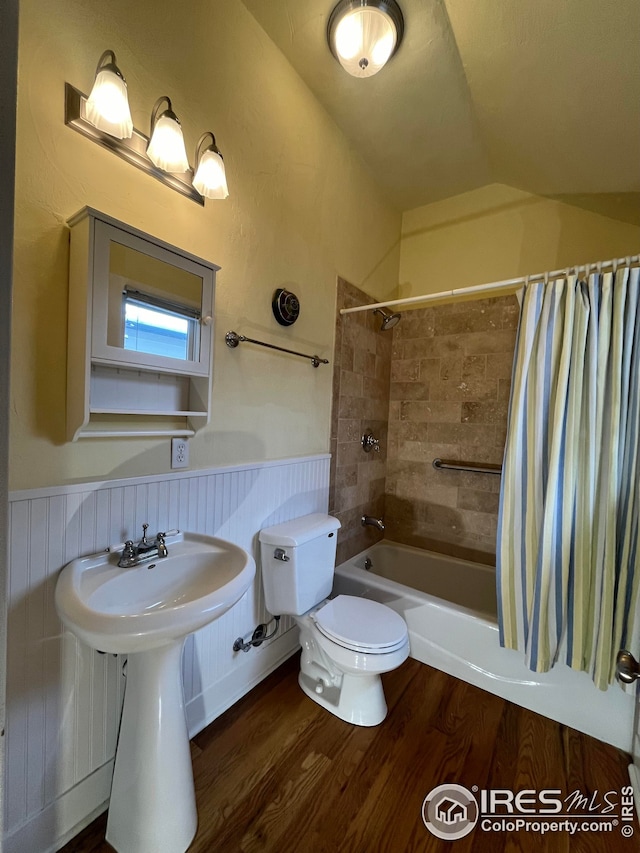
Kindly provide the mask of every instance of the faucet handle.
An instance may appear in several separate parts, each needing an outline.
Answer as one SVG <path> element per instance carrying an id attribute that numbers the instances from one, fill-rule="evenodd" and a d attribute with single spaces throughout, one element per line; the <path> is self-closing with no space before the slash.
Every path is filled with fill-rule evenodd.
<path id="1" fill-rule="evenodd" d="M 162 533 L 163 538 L 172 537 L 178 535 L 179 535 L 181 531 L 177 528 L 173 528 Z"/>
<path id="2" fill-rule="evenodd" d="M 135 555 L 134 548 L 134 544 L 132 540 L 126 540 L 124 544 L 124 548 L 122 554 L 122 558 L 133 558 Z"/>
<path id="3" fill-rule="evenodd" d="M 361 444 L 365 452 L 369 453 L 372 450 L 379 453 L 380 451 L 379 440 L 375 438 L 371 430 L 372 429 L 367 429 L 361 438 Z"/>

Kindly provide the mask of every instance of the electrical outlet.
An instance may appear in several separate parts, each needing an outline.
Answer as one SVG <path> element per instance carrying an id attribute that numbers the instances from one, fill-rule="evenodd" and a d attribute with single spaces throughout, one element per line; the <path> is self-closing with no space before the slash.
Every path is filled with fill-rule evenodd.
<path id="1" fill-rule="evenodd" d="M 171 466 L 173 469 L 178 468 L 185 468 L 189 466 L 189 450 L 188 439 L 180 437 L 174 437 L 171 442 Z"/>

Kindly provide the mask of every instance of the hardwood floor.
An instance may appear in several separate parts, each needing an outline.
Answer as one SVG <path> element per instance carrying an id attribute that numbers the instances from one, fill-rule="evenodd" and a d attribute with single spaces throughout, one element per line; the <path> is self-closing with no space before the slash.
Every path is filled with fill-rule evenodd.
<path id="1" fill-rule="evenodd" d="M 589 798 L 616 790 L 628 785 L 627 754 L 412 660 L 383 678 L 389 710 L 388 718 L 377 728 L 359 728 L 343 722 L 313 703 L 297 686 L 298 660 L 297 654 L 200 734 L 191 742 L 200 827 L 189 853 L 405 853 L 516 853 L 636 853 L 640 848 L 640 830 L 635 816 L 633 838 L 622 838 L 620 825 L 605 833 L 555 833 L 483 831 L 478 824 L 466 837 L 454 842 L 438 840 L 426 829 L 421 816 L 422 802 L 431 789 L 446 782 L 484 789 L 561 789 L 565 795 L 578 789 Z M 104 814 L 62 849 L 66 853 L 113 853 L 104 839 L 106 818 Z"/>

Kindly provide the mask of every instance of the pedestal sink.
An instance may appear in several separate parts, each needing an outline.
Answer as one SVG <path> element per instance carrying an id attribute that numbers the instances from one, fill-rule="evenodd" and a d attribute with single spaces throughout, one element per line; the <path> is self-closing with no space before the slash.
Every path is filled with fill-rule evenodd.
<path id="1" fill-rule="evenodd" d="M 118 568 L 119 554 L 111 552 L 78 559 L 65 566 L 57 581 L 55 597 L 56 607 L 61 620 L 81 641 L 102 652 L 128 654 L 126 689 L 115 763 L 106 839 L 120 853 L 185 853 L 195 834 L 198 825 L 181 675 L 181 658 L 185 637 L 222 615 L 239 600 L 252 583 L 255 573 L 254 559 L 240 547 L 221 539 L 186 532 L 166 539 L 168 555 L 128 568 Z"/>

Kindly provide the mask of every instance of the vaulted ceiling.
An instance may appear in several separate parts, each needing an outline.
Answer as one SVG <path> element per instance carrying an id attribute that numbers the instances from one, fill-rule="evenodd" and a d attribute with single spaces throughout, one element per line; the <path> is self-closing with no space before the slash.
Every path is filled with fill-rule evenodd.
<path id="1" fill-rule="evenodd" d="M 358 150 L 391 203 L 403 211 L 496 182 L 582 206 L 622 220 L 640 222 L 640 64 L 637 50 L 640 34 L 640 0 L 399 0 L 405 19 L 405 37 L 397 53 L 380 73 L 367 79 L 351 78 L 329 52 L 326 37 L 327 19 L 337 0 L 242 0 Z"/>

